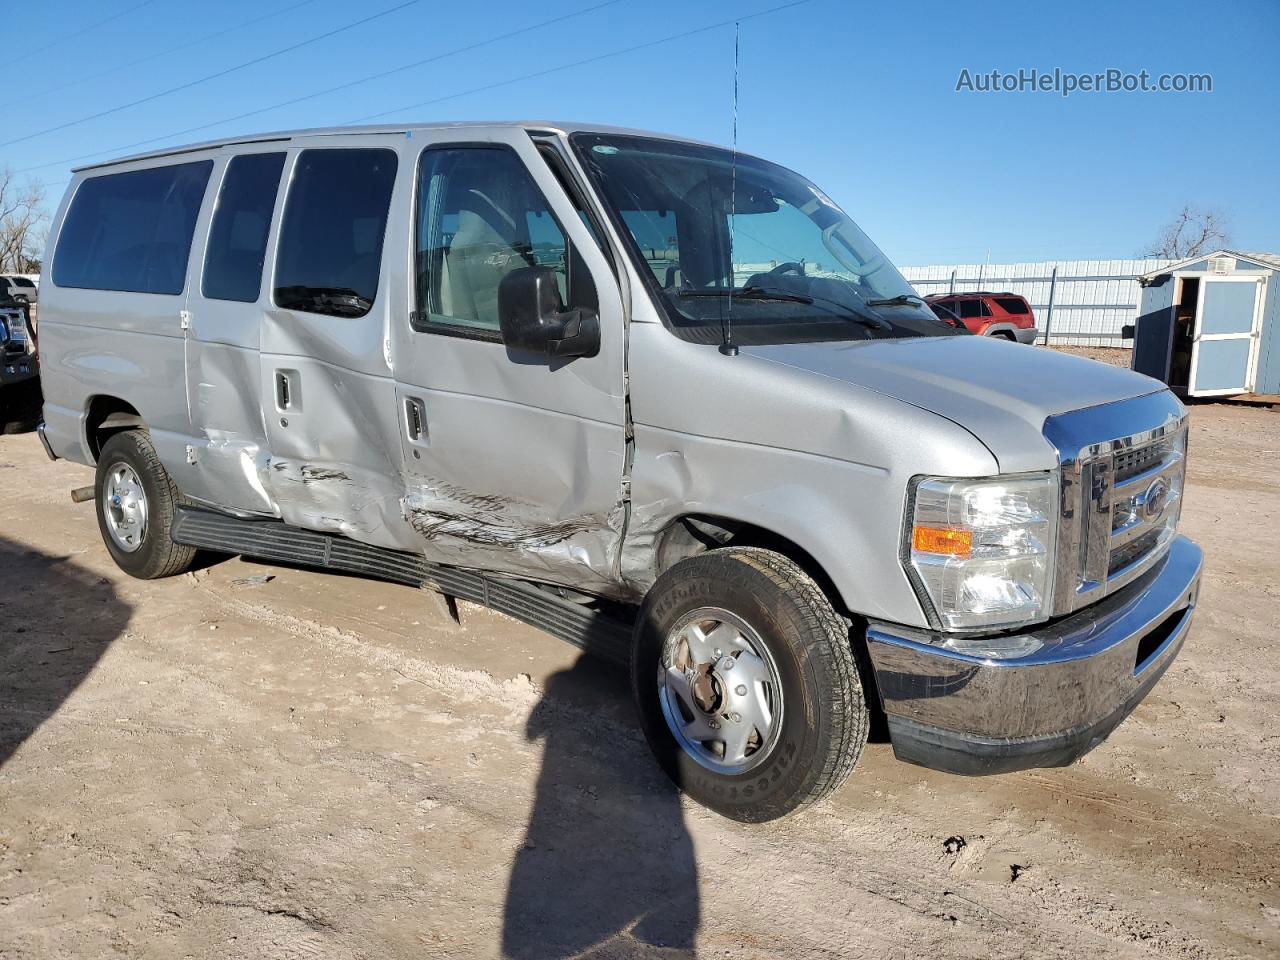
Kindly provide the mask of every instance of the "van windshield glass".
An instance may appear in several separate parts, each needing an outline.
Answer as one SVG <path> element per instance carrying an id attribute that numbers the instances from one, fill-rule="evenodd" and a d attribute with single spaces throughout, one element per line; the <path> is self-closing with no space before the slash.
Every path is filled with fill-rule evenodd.
<path id="1" fill-rule="evenodd" d="M 628 242 L 674 334 L 693 342 L 718 343 L 731 320 L 733 340 L 743 345 L 953 335 L 959 332 L 937 318 L 867 236 L 817 186 L 785 168 L 727 150 L 653 138 L 580 133 L 570 139 Z"/>

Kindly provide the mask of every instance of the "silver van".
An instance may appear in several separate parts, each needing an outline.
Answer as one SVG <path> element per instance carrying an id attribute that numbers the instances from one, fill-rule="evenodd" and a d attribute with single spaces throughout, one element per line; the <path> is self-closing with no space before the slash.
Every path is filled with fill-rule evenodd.
<path id="1" fill-rule="evenodd" d="M 691 797 L 739 821 L 771 820 L 833 791 L 856 765 L 873 718 L 880 718 L 899 759 L 965 775 L 1069 763 L 1100 742 L 1147 693 L 1182 647 L 1196 602 L 1202 553 L 1177 531 L 1186 451 L 1186 411 L 1162 384 L 1124 369 L 975 336 L 939 320 L 861 230 L 812 182 L 766 160 L 687 140 L 595 125 L 509 123 L 344 128 L 261 135 L 165 151 L 77 170 L 55 217 L 41 289 L 45 443 L 50 455 L 96 466 L 96 506 L 104 544 L 122 570 L 145 579 L 183 572 L 199 548 L 367 574 L 490 605 L 630 666 L 641 723 L 661 765 Z"/>

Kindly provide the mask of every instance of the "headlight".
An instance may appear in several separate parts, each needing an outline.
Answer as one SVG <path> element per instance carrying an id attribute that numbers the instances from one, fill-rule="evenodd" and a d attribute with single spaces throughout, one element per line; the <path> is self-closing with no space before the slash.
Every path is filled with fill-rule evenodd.
<path id="1" fill-rule="evenodd" d="M 905 547 L 909 571 L 930 601 L 944 630 L 960 630 L 987 627 L 1011 627 L 1043 618 L 1051 608 L 1054 558 L 1057 532 L 1057 479 L 1055 474 L 1039 473 L 977 480 L 921 479 L 915 487 L 913 516 Z"/>

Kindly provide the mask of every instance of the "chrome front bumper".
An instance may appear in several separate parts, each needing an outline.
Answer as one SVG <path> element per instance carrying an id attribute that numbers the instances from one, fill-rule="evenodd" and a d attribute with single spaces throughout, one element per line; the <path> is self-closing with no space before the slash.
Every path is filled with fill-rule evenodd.
<path id="1" fill-rule="evenodd" d="M 899 759 L 954 773 L 976 775 L 1069 764 L 1101 742 L 1141 702 L 1179 652 L 1188 631 L 1198 594 L 1202 560 L 1202 550 L 1186 537 L 1177 536 L 1163 559 L 1134 583 L 1076 613 L 1029 633 L 1041 643 L 1035 653 L 1012 660 L 985 659 L 959 653 L 941 645 L 942 636 L 893 624 L 870 622 L 868 646 L 895 753 Z"/>

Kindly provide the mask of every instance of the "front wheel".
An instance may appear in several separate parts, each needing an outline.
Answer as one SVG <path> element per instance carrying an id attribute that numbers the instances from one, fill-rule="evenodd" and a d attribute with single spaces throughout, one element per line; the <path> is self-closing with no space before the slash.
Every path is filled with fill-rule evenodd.
<path id="1" fill-rule="evenodd" d="M 641 609 L 633 645 L 632 682 L 644 732 L 660 764 L 677 785 L 698 802 L 732 819 L 751 823 L 772 820 L 822 798 L 842 784 L 856 764 L 867 738 L 868 716 L 846 626 L 812 578 L 787 557 L 762 549 L 729 547 L 678 562 L 656 581 Z"/>

